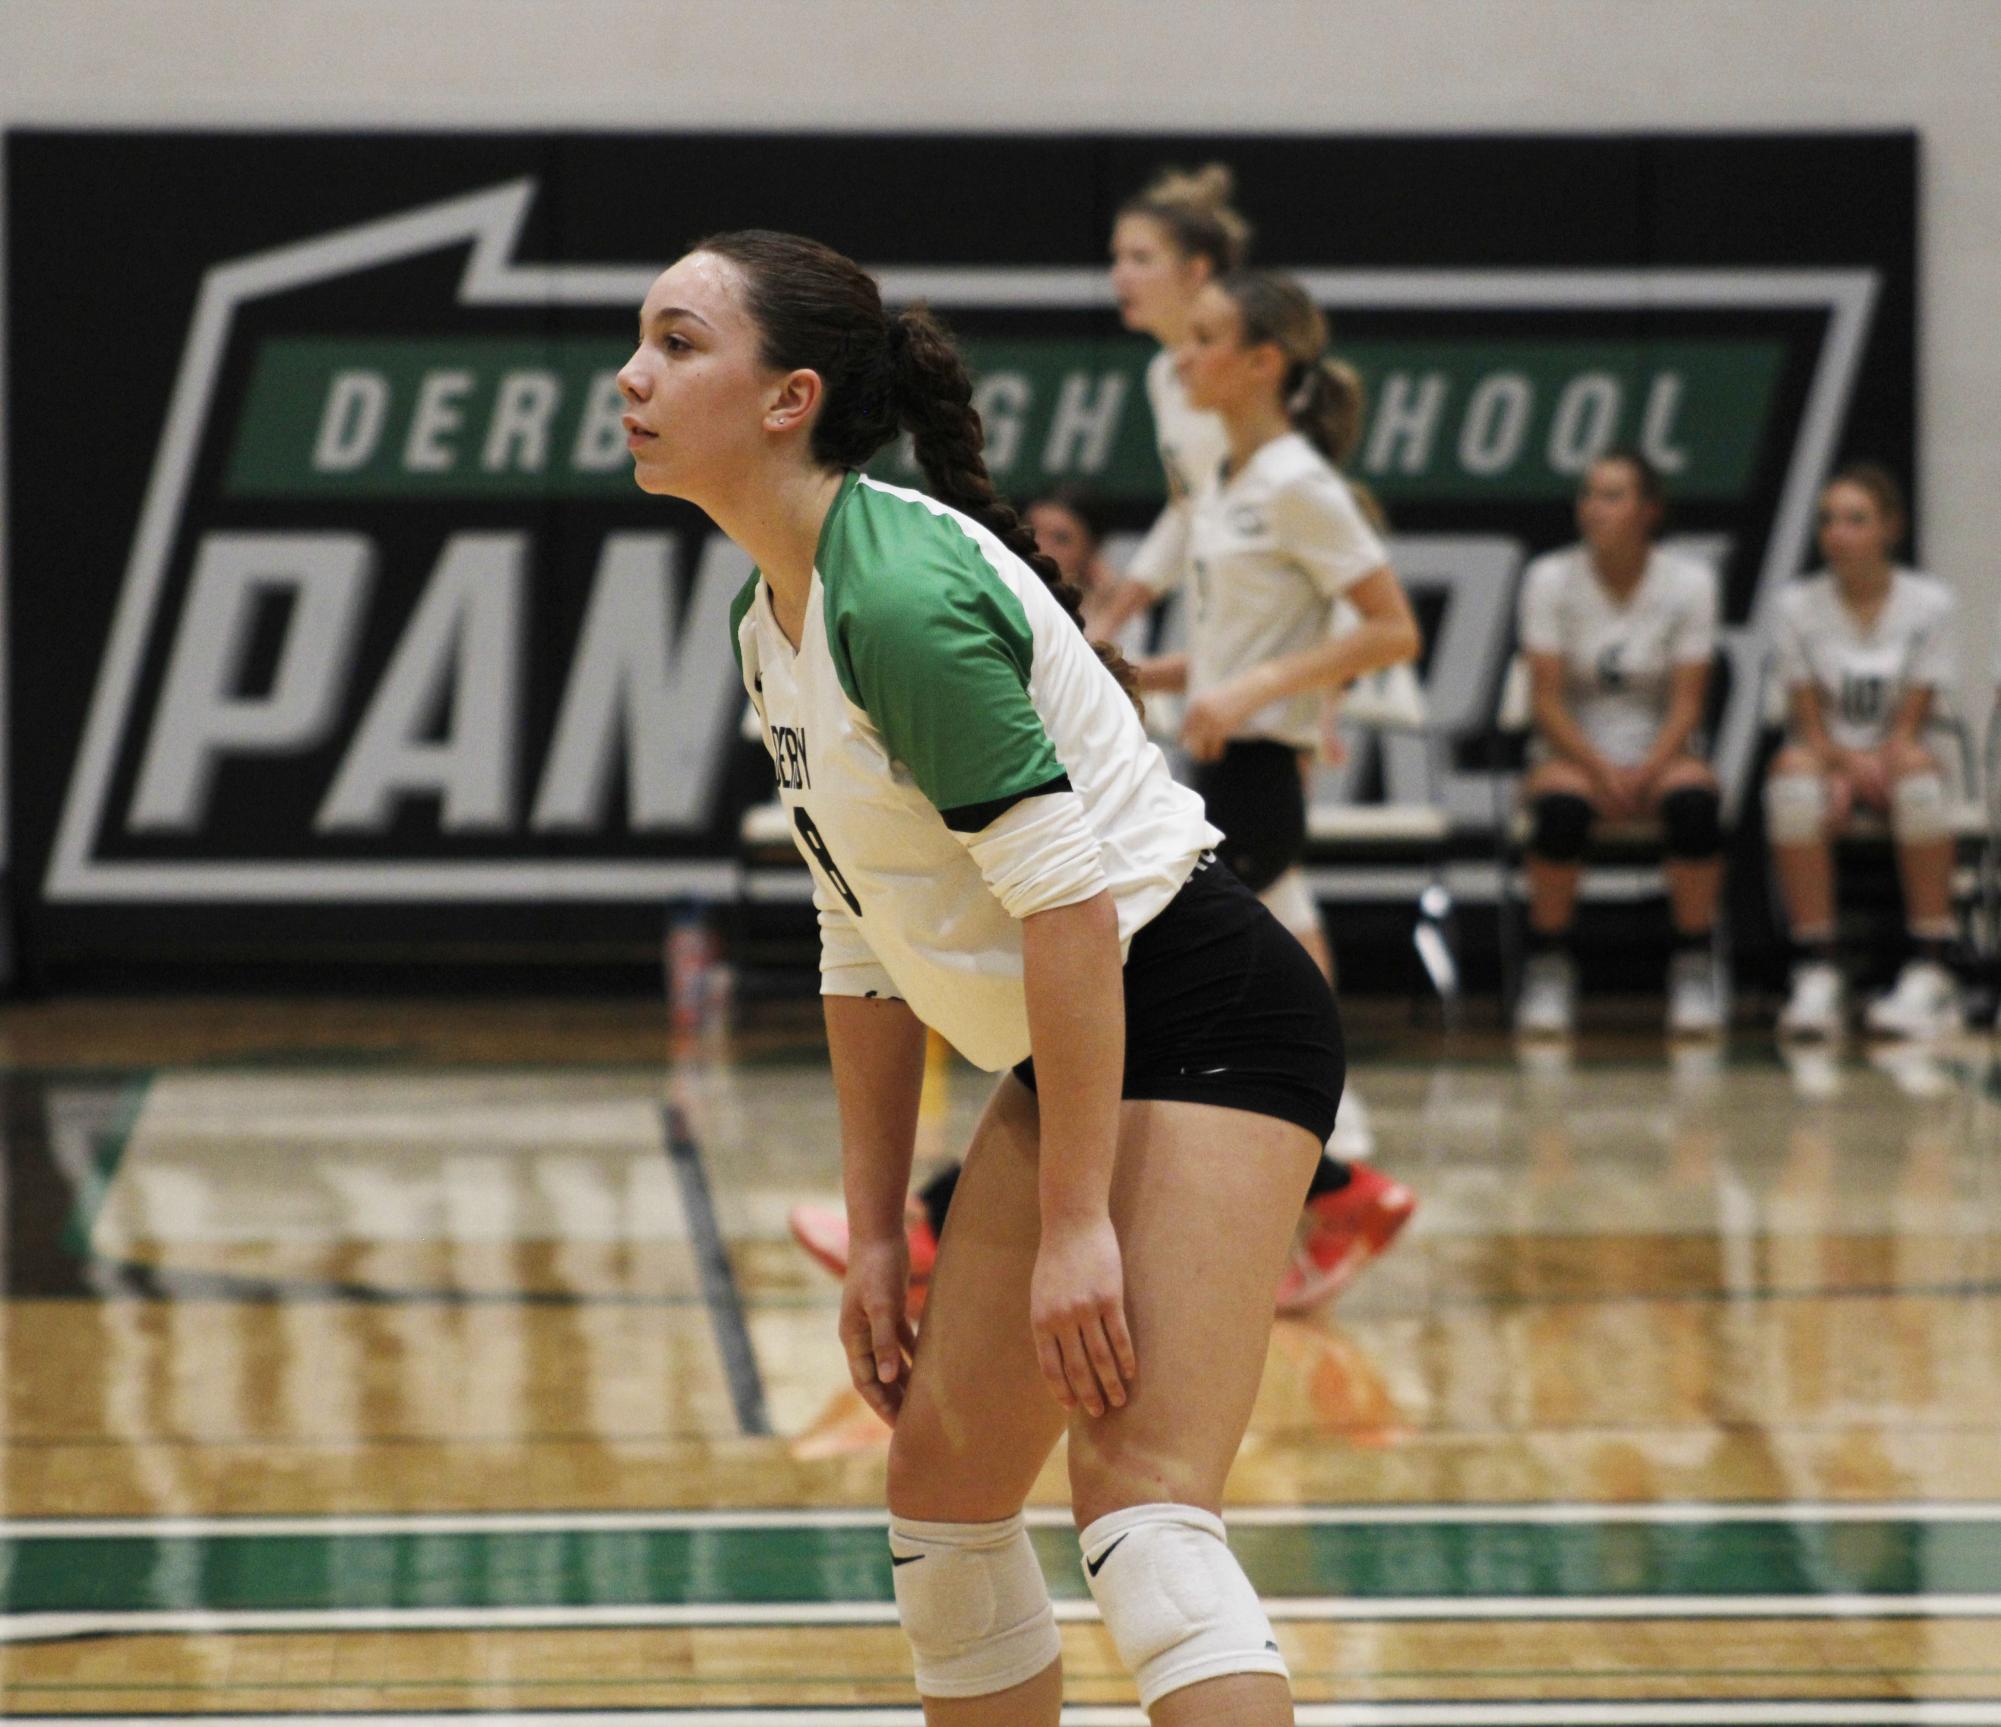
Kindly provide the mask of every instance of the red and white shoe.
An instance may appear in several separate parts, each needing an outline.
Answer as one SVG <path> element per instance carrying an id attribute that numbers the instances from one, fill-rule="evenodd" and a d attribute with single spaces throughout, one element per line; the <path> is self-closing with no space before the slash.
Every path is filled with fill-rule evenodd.
<path id="1" fill-rule="evenodd" d="M 835 1278 L 845 1278 L 851 1249 L 849 1227 L 844 1207 L 799 1204 L 788 1212 L 788 1227 L 797 1244 Z M 906 1203 L 905 1221 L 913 1287 L 927 1284 L 937 1259 L 938 1243 L 922 1204 L 913 1196 Z"/>
<path id="2" fill-rule="evenodd" d="M 1279 1282 L 1274 1303 L 1279 1314 L 1297 1314 L 1312 1310 L 1342 1292 L 1374 1258 L 1387 1250 L 1416 1209 L 1417 1199 L 1410 1189 L 1367 1164 L 1354 1163 L 1350 1181 L 1339 1190 L 1308 1199 L 1293 1252 Z"/>

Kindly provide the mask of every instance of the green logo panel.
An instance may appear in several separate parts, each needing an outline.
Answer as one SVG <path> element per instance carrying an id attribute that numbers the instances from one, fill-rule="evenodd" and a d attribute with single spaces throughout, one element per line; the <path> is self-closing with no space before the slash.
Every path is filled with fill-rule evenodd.
<path id="1" fill-rule="evenodd" d="M 273 338 L 260 347 L 227 469 L 229 493 L 254 498 L 586 498 L 630 495 L 616 378 L 624 346 L 582 335 L 541 340 Z M 1389 501 L 1537 501 L 1568 495 L 1592 452 L 1615 440 L 1640 444 L 1663 466 L 1678 496 L 1728 501 L 1747 491 L 1766 441 L 1785 348 L 1774 340 L 1665 342 L 1492 340 L 1347 344 L 1368 390 L 1369 414 L 1352 470 Z M 1152 346 L 1136 339 L 1019 339 L 968 342 L 994 477 L 1017 497 L 1068 480 L 1115 499 L 1154 500 L 1163 491 L 1143 377 Z M 920 475 L 906 448 L 891 447 L 873 467 L 880 478 L 915 482 Z"/>

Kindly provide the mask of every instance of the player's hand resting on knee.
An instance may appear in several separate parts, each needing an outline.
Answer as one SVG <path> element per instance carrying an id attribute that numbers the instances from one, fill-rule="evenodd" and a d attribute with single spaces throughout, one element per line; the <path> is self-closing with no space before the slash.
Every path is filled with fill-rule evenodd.
<path id="1" fill-rule="evenodd" d="M 885 1424 L 893 1428 L 908 1386 L 915 1336 L 907 1312 L 909 1261 L 907 1241 L 901 1235 L 878 1243 L 853 1242 L 841 1302 L 839 1334 L 855 1388 Z"/>
<path id="2" fill-rule="evenodd" d="M 1108 1216 L 1083 1224 L 1053 1226 L 1046 1222 L 1031 1281 L 1031 1327 L 1042 1372 L 1056 1401 L 1068 1411 L 1081 1406 L 1094 1417 L 1124 1405 L 1138 1365 L 1124 1314 L 1122 1260 L 1116 1234 Z"/>

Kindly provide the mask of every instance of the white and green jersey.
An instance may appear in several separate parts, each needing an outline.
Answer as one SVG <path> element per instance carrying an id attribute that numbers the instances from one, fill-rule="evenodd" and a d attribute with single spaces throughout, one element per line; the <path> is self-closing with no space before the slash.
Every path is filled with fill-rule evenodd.
<path id="1" fill-rule="evenodd" d="M 767 586 L 755 572 L 732 606 L 735 646 L 800 850 L 809 863 L 820 917 L 822 993 L 897 996 L 976 1065 L 998 1071 L 1029 1055 L 1019 919 L 1108 890 L 1115 901 L 1122 946 L 1175 896 L 1202 852 L 1220 840 L 1195 793 L 1176 783 L 1128 699 L 1035 572 L 972 519 L 917 492 L 848 475 L 823 525 L 798 650 L 777 627 Z"/>
<path id="2" fill-rule="evenodd" d="M 1196 494 L 1219 471 L 1227 455 L 1227 437 L 1218 415 L 1191 407 L 1170 353 L 1165 347 L 1149 362 L 1144 381 L 1155 424 L 1157 448 L 1168 485 L 1168 502 L 1130 561 L 1127 573 L 1161 596 L 1180 587 L 1187 567 L 1191 511 Z"/>
<path id="3" fill-rule="evenodd" d="M 1882 747 L 1904 698 L 1915 688 L 1947 689 L 1954 681 L 1956 612 L 1952 590 L 1933 577 L 1900 567 L 1893 570 L 1889 592 L 1873 620 L 1865 628 L 1842 599 L 1835 577 L 1826 571 L 1785 588 L 1776 607 L 1775 642 L 1778 676 L 1787 689 L 1810 685 L 1819 692 L 1823 724 L 1832 742 L 1845 749 L 1868 750 Z"/>
<path id="4" fill-rule="evenodd" d="M 1301 433 L 1288 432 L 1261 445 L 1233 476 L 1218 471 L 1197 490 L 1190 519 L 1187 560 L 1195 598 L 1187 692 L 1192 699 L 1221 687 L 1266 662 L 1314 647 L 1335 632 L 1335 604 L 1357 583 L 1388 564 L 1388 553 L 1336 468 Z M 1319 737 L 1321 691 L 1310 690 L 1260 708 L 1233 735 L 1274 740 L 1308 751 Z"/>
<path id="5" fill-rule="evenodd" d="M 1644 761 L 1667 719 L 1676 669 L 1687 664 L 1707 665 L 1714 656 L 1718 613 L 1717 582 L 1712 568 L 1654 547 L 1638 582 L 1624 598 L 1615 597 L 1597 574 L 1588 549 L 1580 545 L 1544 555 L 1529 564 L 1518 609 L 1518 633 L 1523 652 L 1559 658 L 1565 704 L 1594 749 L 1614 764 L 1633 765 Z"/>

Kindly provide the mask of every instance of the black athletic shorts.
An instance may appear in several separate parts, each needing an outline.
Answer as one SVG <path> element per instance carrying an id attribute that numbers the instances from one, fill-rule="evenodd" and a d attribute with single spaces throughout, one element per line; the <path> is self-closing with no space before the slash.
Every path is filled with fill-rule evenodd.
<path id="1" fill-rule="evenodd" d="M 1124 970 L 1126 1041 L 1123 1098 L 1200 1102 L 1272 1116 L 1300 1125 L 1321 1142 L 1331 1134 L 1345 1076 L 1344 1045 L 1333 994 L 1306 950 L 1223 864 L 1206 857 L 1172 901 L 1132 938 Z M 1036 1083 L 1031 1059 L 1012 1070 L 1032 1092 Z"/>
<path id="2" fill-rule="evenodd" d="M 1226 836 L 1218 855 L 1252 893 L 1258 895 L 1301 860 L 1306 846 L 1306 802 L 1297 749 L 1267 738 L 1230 741 L 1219 760 L 1194 765 L 1190 782 L 1202 797 L 1208 817 Z"/>

